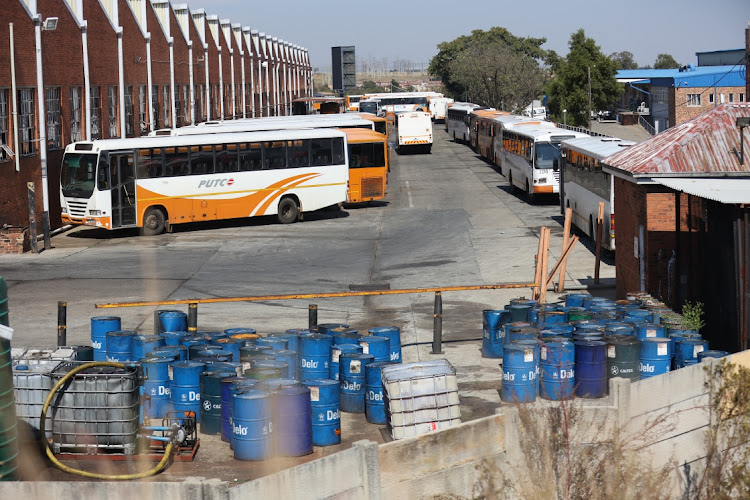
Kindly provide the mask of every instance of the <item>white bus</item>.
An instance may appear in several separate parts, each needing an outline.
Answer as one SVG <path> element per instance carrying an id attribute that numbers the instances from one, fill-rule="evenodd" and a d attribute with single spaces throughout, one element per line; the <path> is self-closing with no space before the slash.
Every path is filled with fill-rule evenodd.
<path id="1" fill-rule="evenodd" d="M 400 112 L 395 114 L 395 122 L 397 138 L 397 150 L 400 155 L 405 149 L 422 150 L 430 154 L 433 141 L 433 133 L 431 116 L 429 112 L 421 111 L 412 111 L 410 112 Z"/>
<path id="2" fill-rule="evenodd" d="M 280 223 L 291 223 L 301 219 L 302 213 L 343 203 L 347 200 L 348 166 L 346 133 L 331 129 L 292 130 L 97 140 L 70 144 L 66 147 L 61 168 L 61 191 L 62 219 L 65 223 L 94 226 L 107 229 L 140 228 L 145 235 L 159 234 L 174 224 L 276 214 Z"/>
<path id="3" fill-rule="evenodd" d="M 596 224 L 599 203 L 604 202 L 603 235 L 601 243 L 602 247 L 611 251 L 615 250 L 614 182 L 613 175 L 603 172 L 600 161 L 636 143 L 610 137 L 584 137 L 562 141 L 561 145 L 563 158 L 561 194 L 564 206 L 572 209 L 572 223 L 589 236 L 592 240 L 596 240 Z"/>
<path id="4" fill-rule="evenodd" d="M 168 136 L 195 135 L 211 133 L 243 132 L 314 128 L 366 128 L 374 130 L 375 126 L 373 120 L 368 120 L 357 114 L 324 114 L 322 115 L 295 115 L 226 120 L 215 120 L 177 128 L 161 129 L 150 132 L 148 136 Z"/>
<path id="5" fill-rule="evenodd" d="M 468 143 L 470 138 L 469 115 L 475 110 L 482 107 L 474 103 L 455 102 L 447 109 L 447 116 L 445 122 L 446 130 L 448 134 L 453 140 Z"/>
<path id="6" fill-rule="evenodd" d="M 586 134 L 557 128 L 553 123 L 547 122 L 528 124 L 521 121 L 516 123 L 502 122 L 500 137 L 496 135 L 494 140 L 502 143 L 500 158 L 495 157 L 502 174 L 506 176 L 512 193 L 520 189 L 526 192 L 528 200 L 533 202 L 537 194 L 559 194 L 559 171 L 561 166 L 560 143 L 564 140 L 589 136 Z"/>
<path id="7" fill-rule="evenodd" d="M 429 104 L 429 108 L 432 116 L 433 121 L 438 122 L 445 121 L 449 104 L 454 102 L 452 98 L 441 97 L 430 98 Z"/>

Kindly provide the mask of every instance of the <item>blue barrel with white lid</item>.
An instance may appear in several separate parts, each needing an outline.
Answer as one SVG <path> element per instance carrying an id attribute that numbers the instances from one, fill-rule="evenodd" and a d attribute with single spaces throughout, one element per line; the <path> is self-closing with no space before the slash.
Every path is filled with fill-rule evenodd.
<path id="1" fill-rule="evenodd" d="M 648 378 L 669 372 L 671 363 L 672 356 L 671 343 L 669 339 L 662 337 L 648 337 L 640 340 L 640 373 L 641 379 Z"/>
<path id="2" fill-rule="evenodd" d="M 329 379 L 338 381 L 340 369 L 339 362 L 341 354 L 345 352 L 361 353 L 363 352 L 362 347 L 358 344 L 344 344 L 332 345 L 330 349 L 331 354 L 331 358 L 329 362 Z"/>
<path id="3" fill-rule="evenodd" d="M 121 331 L 121 318 L 113 316 L 97 316 L 90 319 L 91 327 L 91 345 L 93 349 L 93 361 L 106 361 L 107 356 L 106 351 L 106 334 L 111 331 Z"/>

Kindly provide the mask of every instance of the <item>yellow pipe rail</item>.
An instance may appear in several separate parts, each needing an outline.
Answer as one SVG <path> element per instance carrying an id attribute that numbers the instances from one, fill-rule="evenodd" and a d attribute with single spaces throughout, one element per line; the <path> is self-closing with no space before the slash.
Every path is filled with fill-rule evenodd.
<path id="1" fill-rule="evenodd" d="M 439 287 L 406 289 L 361 291 L 320 293 L 278 295 L 209 298 L 157 301 L 126 302 L 99 304 L 95 304 L 95 308 L 137 307 L 194 304 L 226 303 L 233 302 L 254 302 L 259 301 L 327 298 L 407 294 L 422 293 L 479 290 L 508 289 L 531 288 L 540 286 L 536 283 L 505 283 L 507 284 L 463 286 Z"/>

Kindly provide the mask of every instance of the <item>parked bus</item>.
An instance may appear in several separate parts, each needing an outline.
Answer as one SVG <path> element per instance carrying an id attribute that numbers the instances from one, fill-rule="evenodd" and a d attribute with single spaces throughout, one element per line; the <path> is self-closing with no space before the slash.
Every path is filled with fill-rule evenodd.
<path id="1" fill-rule="evenodd" d="M 376 98 L 365 99 L 363 98 L 359 103 L 359 112 L 364 112 L 373 114 L 378 115 L 379 111 L 379 102 Z"/>
<path id="2" fill-rule="evenodd" d="M 467 143 L 470 137 L 469 120 L 469 114 L 473 111 L 481 108 L 478 104 L 460 102 L 456 102 L 448 108 L 446 123 L 446 130 L 448 134 L 455 141 Z"/>
<path id="3" fill-rule="evenodd" d="M 500 117 L 501 126 L 500 134 L 495 136 L 495 144 L 500 145 L 500 157 L 496 156 L 496 161 L 509 183 L 511 192 L 515 192 L 519 188 L 525 191 L 529 201 L 533 201 L 536 195 L 559 193 L 559 171 L 561 166 L 560 143 L 564 140 L 589 136 L 586 134 L 557 128 L 552 122 L 534 122 L 514 121 L 508 117 Z"/>
<path id="4" fill-rule="evenodd" d="M 385 135 L 365 129 L 354 128 L 350 129 L 345 128 L 340 130 L 347 134 L 349 166 L 349 186 L 347 199 L 348 203 L 368 202 L 383 199 L 385 195 L 389 166 L 388 162 L 387 139 Z"/>
<path id="5" fill-rule="evenodd" d="M 359 107 L 359 103 L 363 95 L 346 95 L 345 98 L 345 106 L 346 110 L 351 111 L 358 111 Z"/>
<path id="6" fill-rule="evenodd" d="M 433 134 L 431 117 L 429 112 L 418 111 L 413 112 L 400 112 L 395 114 L 396 119 L 395 122 L 397 137 L 397 145 L 399 154 L 406 149 L 420 149 L 430 154 L 433 141 Z"/>
<path id="7" fill-rule="evenodd" d="M 452 98 L 441 97 L 430 98 L 429 104 L 429 108 L 432 116 L 433 121 L 438 122 L 444 122 L 447 115 L 447 111 L 449 104 L 454 102 Z"/>
<path id="8" fill-rule="evenodd" d="M 303 213 L 342 203 L 347 200 L 348 167 L 346 133 L 331 129 L 292 130 L 97 140 L 90 142 L 77 142 L 67 146 L 63 158 L 60 183 L 63 222 L 72 224 L 87 225 L 109 229 L 140 228 L 145 235 L 159 234 L 174 224 L 275 214 L 281 223 L 294 223 Z"/>
<path id="9" fill-rule="evenodd" d="M 344 113 L 345 109 L 345 102 L 344 98 L 334 97 L 305 97 L 292 100 L 292 115 L 331 114 Z"/>
<path id="10" fill-rule="evenodd" d="M 177 128 L 161 129 L 149 133 L 150 136 L 169 136 L 192 135 L 211 133 L 244 132 L 272 130 L 313 128 L 364 128 L 375 129 L 375 121 L 366 119 L 359 114 L 344 114 L 295 116 L 280 116 L 253 118 L 246 118 L 218 121 L 210 121 Z"/>
<path id="11" fill-rule="evenodd" d="M 484 117 L 497 117 L 498 111 L 493 108 L 480 108 L 482 109 L 477 109 L 469 113 L 469 146 L 476 151 L 478 151 L 478 120 Z"/>
<path id="12" fill-rule="evenodd" d="M 614 182 L 612 174 L 603 172 L 600 161 L 636 143 L 635 142 L 606 137 L 583 137 L 563 141 L 561 145 L 563 158 L 561 195 L 565 207 L 572 209 L 572 223 L 592 239 L 596 240 L 596 224 L 599 203 L 604 202 L 603 235 L 601 243 L 602 247 L 611 251 L 615 250 Z"/>
<path id="13" fill-rule="evenodd" d="M 375 114 L 362 112 L 359 112 L 358 115 L 365 120 L 373 122 L 374 130 L 377 132 L 387 136 L 389 131 L 387 125 L 387 121 L 384 117 L 380 117 Z"/>

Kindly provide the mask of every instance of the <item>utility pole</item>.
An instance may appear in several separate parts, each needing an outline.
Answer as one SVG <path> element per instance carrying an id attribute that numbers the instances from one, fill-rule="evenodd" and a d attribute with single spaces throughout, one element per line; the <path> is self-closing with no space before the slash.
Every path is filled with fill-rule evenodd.
<path id="1" fill-rule="evenodd" d="M 590 67 L 591 66 L 587 67 L 588 77 L 588 99 L 589 97 L 588 114 L 589 128 L 591 127 L 590 123 L 591 119 L 592 107 L 592 102 L 591 81 L 591 76 Z"/>

